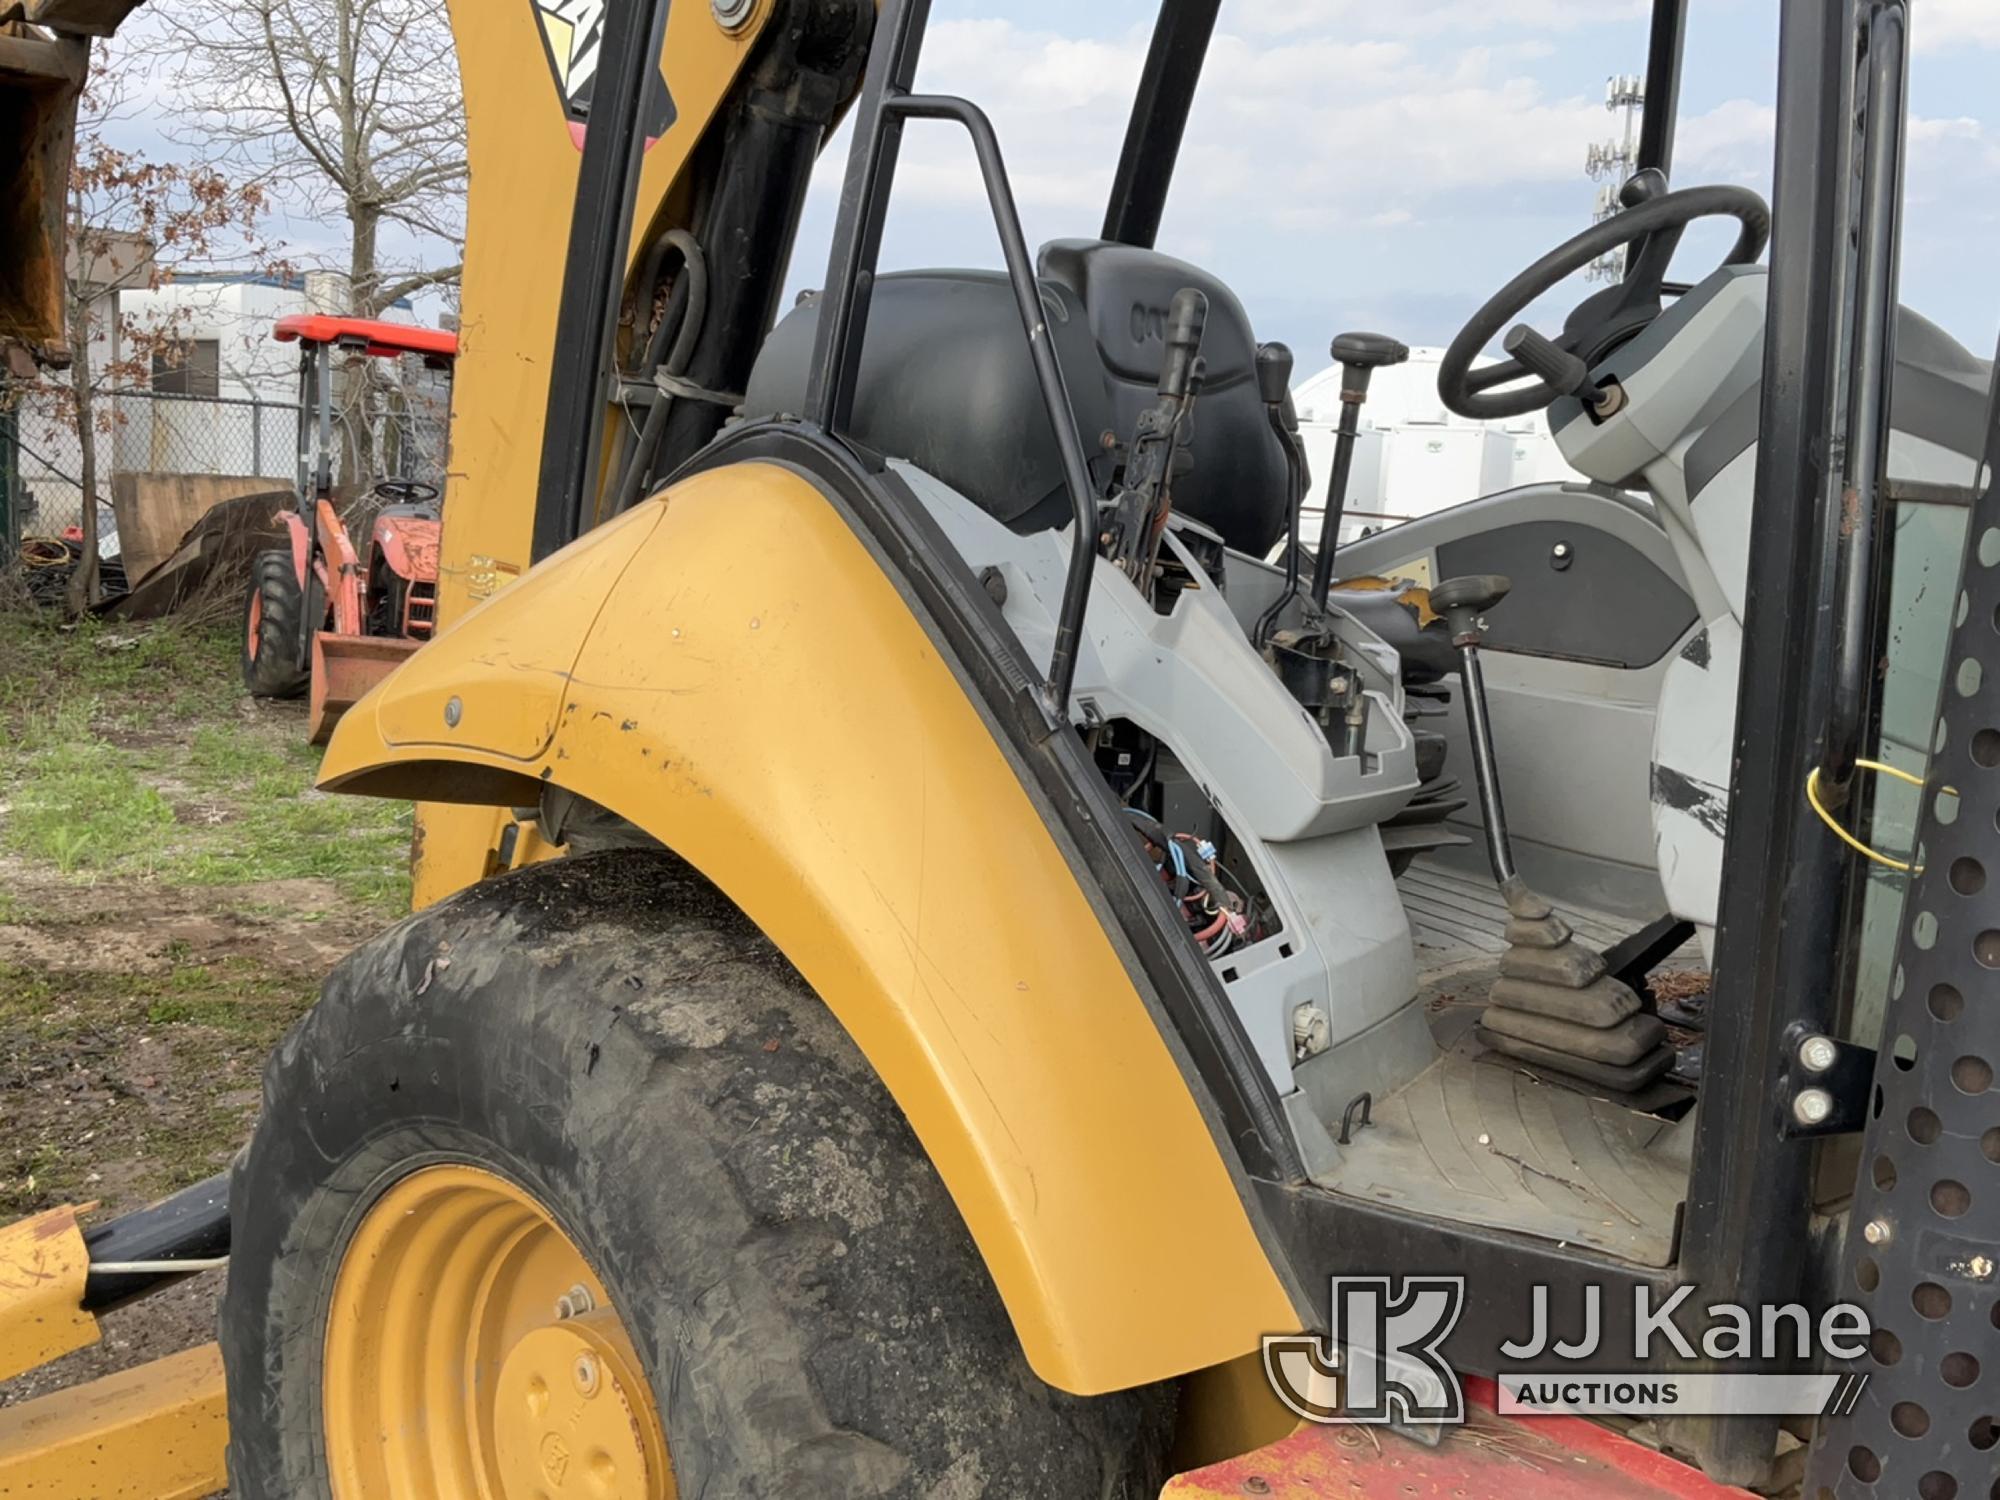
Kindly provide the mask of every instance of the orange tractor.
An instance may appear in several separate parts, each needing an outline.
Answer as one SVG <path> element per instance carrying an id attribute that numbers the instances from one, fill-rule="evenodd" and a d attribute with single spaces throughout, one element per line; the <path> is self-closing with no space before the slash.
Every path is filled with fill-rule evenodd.
<path id="1" fill-rule="evenodd" d="M 310 688 L 310 740 L 323 744 L 345 710 L 430 637 L 434 629 L 441 520 L 439 485 L 407 478 L 384 479 L 371 488 L 381 505 L 372 523 L 364 562 L 334 503 L 333 360 L 335 352 L 366 358 L 420 357 L 428 368 L 448 369 L 458 354 L 458 339 L 450 332 L 324 314 L 301 314 L 279 320 L 273 336 L 300 345 L 298 470 L 295 508 L 282 514 L 290 546 L 263 551 L 253 558 L 246 594 L 242 669 L 247 687 L 259 697 L 292 697 Z"/>

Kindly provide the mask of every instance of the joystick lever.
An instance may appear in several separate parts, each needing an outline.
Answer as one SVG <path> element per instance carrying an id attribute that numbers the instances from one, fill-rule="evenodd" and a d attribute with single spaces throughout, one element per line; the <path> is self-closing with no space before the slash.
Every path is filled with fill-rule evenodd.
<path id="1" fill-rule="evenodd" d="M 1295 367 L 1294 355 L 1287 345 L 1275 342 L 1258 348 L 1255 365 L 1260 397 L 1266 407 L 1271 427 L 1284 451 L 1287 469 L 1285 587 L 1259 619 L 1252 633 L 1252 642 L 1260 651 L 1267 644 L 1283 612 L 1299 595 L 1301 584 L 1301 519 L 1306 480 L 1306 467 L 1296 411 L 1289 390 Z"/>
<path id="2" fill-rule="evenodd" d="M 1403 363 L 1409 359 L 1409 347 L 1387 336 L 1368 333 L 1347 333 L 1334 339 L 1330 352 L 1343 371 L 1335 452 L 1317 551 L 1311 596 L 1314 608 L 1324 611 L 1333 576 L 1333 564 L 1346 504 L 1359 425 L 1359 412 L 1366 399 L 1374 370 Z"/>
<path id="3" fill-rule="evenodd" d="M 1578 399 L 1599 419 L 1609 418 L 1624 408 L 1627 400 L 1624 388 L 1615 381 L 1600 387 L 1591 380 L 1589 369 L 1582 359 L 1526 324 L 1515 325 L 1503 341 L 1503 349 L 1509 356 L 1560 394 Z"/>
<path id="4" fill-rule="evenodd" d="M 1168 312 L 1165 349 L 1158 388 L 1159 400 L 1139 416 L 1118 491 L 1103 507 L 1099 549 L 1144 592 L 1149 591 L 1160 544 L 1171 512 L 1171 486 L 1188 432 L 1188 422 L 1204 378 L 1204 363 L 1200 355 L 1209 302 L 1199 289 L 1183 288 L 1174 296 Z"/>

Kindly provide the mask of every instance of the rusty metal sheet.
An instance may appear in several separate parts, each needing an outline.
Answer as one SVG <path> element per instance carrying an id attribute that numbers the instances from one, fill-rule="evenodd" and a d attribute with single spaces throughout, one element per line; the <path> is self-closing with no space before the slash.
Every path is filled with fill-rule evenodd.
<path id="1" fill-rule="evenodd" d="M 315 635 L 312 650 L 309 708 L 309 738 L 312 744 L 325 744 L 340 717 L 424 643 L 417 639 L 351 635 L 322 631 Z"/>
<path id="2" fill-rule="evenodd" d="M 26 34 L 17 26 L 0 33 L 0 357 L 19 349 L 27 358 L 4 357 L 4 366 L 17 372 L 37 361 L 61 364 L 68 359 L 62 290 L 65 192 L 72 152 L 76 103 L 87 65 L 88 41 Z"/>
<path id="3" fill-rule="evenodd" d="M 25 18 L 30 22 L 64 34 L 109 37 L 144 0 L 25 0 Z"/>
<path id="4" fill-rule="evenodd" d="M 0 1227 L 0 1379 L 9 1378 L 99 1340 L 96 1320 L 80 1307 L 90 1258 L 71 1207 L 62 1207 Z"/>

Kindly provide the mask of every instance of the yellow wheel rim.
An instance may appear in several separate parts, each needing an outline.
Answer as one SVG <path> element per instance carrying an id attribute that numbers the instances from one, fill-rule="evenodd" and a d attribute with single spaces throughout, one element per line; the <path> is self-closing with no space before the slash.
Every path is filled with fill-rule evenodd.
<path id="1" fill-rule="evenodd" d="M 419 1170 L 395 1184 L 364 1214 L 339 1267 L 330 1304 L 323 1373 L 323 1418 L 329 1479 L 335 1500 L 476 1496 L 489 1500 L 672 1500 L 676 1493 L 662 1426 L 640 1363 L 601 1282 L 561 1227 L 527 1192 L 490 1171 L 447 1164 Z"/>

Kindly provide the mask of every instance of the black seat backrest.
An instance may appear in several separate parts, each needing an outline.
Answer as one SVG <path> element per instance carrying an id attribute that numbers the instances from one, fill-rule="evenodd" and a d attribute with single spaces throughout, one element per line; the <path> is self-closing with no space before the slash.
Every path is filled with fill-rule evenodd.
<path id="1" fill-rule="evenodd" d="M 1074 240 L 1053 242 L 1040 253 L 1042 278 L 1071 292 L 1083 306 L 1113 412 L 1112 427 L 1121 440 L 1130 438 L 1140 413 L 1156 401 L 1169 305 L 1177 291 L 1190 286 L 1206 294 L 1209 310 L 1202 350 L 1206 378 L 1196 405 L 1189 444 L 1194 466 L 1174 482 L 1174 507 L 1217 530 L 1229 546 L 1262 557 L 1281 539 L 1285 522 L 1287 471 L 1285 457 L 1258 393 L 1255 372 L 1256 340 L 1243 306 L 1226 285 L 1207 272 L 1154 251 L 1109 242 Z"/>
<path id="2" fill-rule="evenodd" d="M 1129 441 L 1139 413 L 1155 399 L 1168 302 L 1182 286 L 1197 286 L 1211 301 L 1204 351 L 1208 375 L 1192 424 L 1193 467 L 1175 483 L 1175 507 L 1218 530 L 1230 546 L 1262 555 L 1278 540 L 1285 520 L 1285 460 L 1256 393 L 1255 343 L 1241 305 L 1223 284 L 1206 273 L 1156 253 L 1102 242 L 1064 241 L 1041 253 L 1041 291 L 1050 340 L 1065 377 L 1078 430 L 1100 491 L 1111 477 L 1102 434 Z M 998 272 L 944 270 L 895 273 L 878 278 L 872 293 L 850 436 L 878 452 L 908 460 L 964 494 L 1001 522 L 1023 533 L 1064 526 L 1072 512 L 1009 282 Z M 761 351 L 746 392 L 745 412 L 752 417 L 802 413 L 820 305 L 815 297 L 781 320 Z"/>

